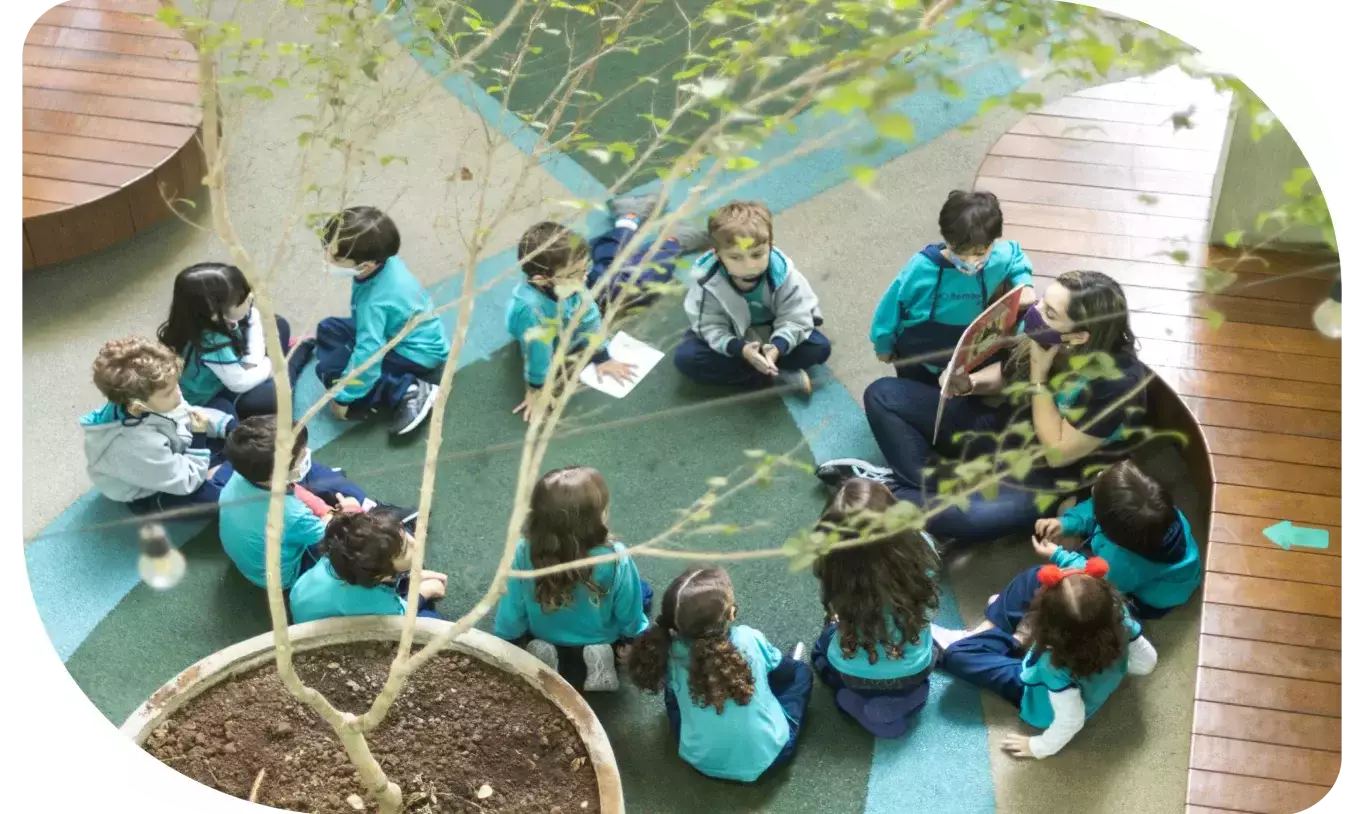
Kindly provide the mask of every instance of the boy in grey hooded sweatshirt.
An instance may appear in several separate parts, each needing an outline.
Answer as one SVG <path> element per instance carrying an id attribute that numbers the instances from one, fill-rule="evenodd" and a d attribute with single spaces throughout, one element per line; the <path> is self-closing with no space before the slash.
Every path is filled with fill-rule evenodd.
<path id="1" fill-rule="evenodd" d="M 778 384 L 791 385 L 807 395 L 813 387 L 807 369 L 828 360 L 831 352 L 830 342 L 817 328 L 823 323 L 817 296 L 791 259 L 772 245 L 772 214 L 762 203 L 732 202 L 713 212 L 708 223 L 713 250 L 699 257 L 693 269 L 693 279 L 683 302 L 692 327 L 673 358 L 680 372 L 700 383 L 755 388 Z"/>
<path id="2" fill-rule="evenodd" d="M 109 402 L 81 418 L 89 476 L 95 487 L 109 499 L 127 504 L 139 515 L 194 504 L 216 505 L 220 491 L 233 472 L 222 456 L 223 440 L 237 422 L 231 415 L 208 407 L 190 407 L 182 398 L 178 385 L 182 362 L 176 353 L 155 341 L 139 337 L 111 340 L 102 347 L 93 365 L 94 383 Z"/>

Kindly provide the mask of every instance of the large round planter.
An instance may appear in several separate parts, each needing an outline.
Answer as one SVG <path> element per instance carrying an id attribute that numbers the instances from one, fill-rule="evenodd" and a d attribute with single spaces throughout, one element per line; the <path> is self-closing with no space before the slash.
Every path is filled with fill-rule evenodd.
<path id="1" fill-rule="evenodd" d="M 481 660 L 491 666 L 521 678 L 557 707 L 572 723 L 583 742 L 594 767 L 602 814 L 621 814 L 625 811 L 621 781 L 614 755 L 602 725 L 586 701 L 555 672 L 523 650 L 486 633 L 471 629 L 455 638 L 445 649 Z M 273 633 L 266 633 L 217 652 L 197 662 L 161 687 L 125 721 L 120 730 L 140 746 L 156 728 L 195 698 L 220 682 L 274 662 Z M 396 616 L 368 616 L 329 619 L 295 625 L 288 629 L 296 653 L 328 646 L 364 642 L 398 641 L 404 619 Z M 453 624 L 448 621 L 418 617 L 414 640 L 417 647 L 439 636 Z"/>

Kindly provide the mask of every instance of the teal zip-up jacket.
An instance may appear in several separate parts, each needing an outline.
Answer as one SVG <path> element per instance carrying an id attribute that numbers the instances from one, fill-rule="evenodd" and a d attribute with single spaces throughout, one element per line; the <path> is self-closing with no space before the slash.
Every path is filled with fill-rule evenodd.
<path id="1" fill-rule="evenodd" d="M 363 397 L 376 385 L 382 366 L 377 362 L 358 375 L 351 373 L 376 353 L 414 317 L 432 315 L 421 322 L 392 349 L 415 364 L 434 369 L 445 362 L 450 352 L 450 337 L 443 320 L 433 314 L 433 299 L 397 256 L 390 258 L 378 272 L 368 278 L 352 282 L 351 315 L 356 327 L 355 346 L 341 380 L 355 379 L 338 394 L 337 401 L 345 405 Z"/>
<path id="2" fill-rule="evenodd" d="M 1173 608 L 1186 602 L 1201 583 L 1202 569 L 1198 547 L 1187 518 L 1176 509 L 1177 521 L 1167 532 L 1158 560 L 1146 558 L 1122 547 L 1108 538 L 1096 522 L 1092 497 L 1061 515 L 1061 533 L 1067 537 L 1086 537 L 1093 554 L 1104 559 L 1109 565 L 1108 580 L 1121 592 L 1129 595 L 1154 608 Z M 1062 568 L 1083 567 L 1086 557 L 1082 554 L 1058 548 L 1049 559 Z"/>
<path id="3" fill-rule="evenodd" d="M 573 336 L 571 348 L 577 348 L 602 332 L 601 314 L 597 304 L 579 291 L 562 301 L 563 308 L 562 321 L 560 312 L 561 300 L 523 280 L 515 288 L 506 311 L 505 322 L 508 332 L 519 344 L 523 359 L 524 377 L 529 387 L 538 388 L 544 385 L 550 368 L 558 335 L 562 327 L 567 326 L 580 309 L 586 309 Z M 593 356 L 593 362 L 599 363 L 611 359 L 604 337 L 603 344 Z"/>
<path id="4" fill-rule="evenodd" d="M 615 561 L 598 564 L 591 573 L 595 590 L 582 581 L 575 586 L 573 599 L 568 605 L 550 612 L 544 611 L 536 600 L 533 580 L 511 578 L 497 608 L 494 624 L 495 635 L 512 642 L 528 634 L 553 644 L 564 646 L 581 646 L 610 643 L 640 635 L 649 625 L 643 606 L 643 587 L 634 561 L 627 556 Z M 528 542 L 523 539 L 518 545 L 513 564 L 513 570 L 533 571 Z M 590 557 L 626 550 L 622 543 L 613 542 L 589 550 Z"/>
<path id="5" fill-rule="evenodd" d="M 877 354 L 893 353 L 898 335 L 904 328 L 926 322 L 932 312 L 936 322 L 951 325 L 968 326 L 989 304 L 980 302 L 981 281 L 952 267 L 942 268 L 941 288 L 938 284 L 940 267 L 934 259 L 921 251 L 916 252 L 886 290 L 874 313 L 869 336 Z M 1021 285 L 1033 286 L 1031 261 L 1016 241 L 996 241 L 982 271 L 987 295 L 991 296 Z M 937 309 L 933 310 L 933 299 L 937 287 Z"/>

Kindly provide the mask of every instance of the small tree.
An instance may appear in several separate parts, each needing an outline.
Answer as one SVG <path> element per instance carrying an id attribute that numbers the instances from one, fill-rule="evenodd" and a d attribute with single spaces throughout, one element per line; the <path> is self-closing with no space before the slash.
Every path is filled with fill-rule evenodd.
<path id="1" fill-rule="evenodd" d="M 331 725 L 380 812 L 399 812 L 404 797 L 369 751 L 366 735 L 380 725 L 413 673 L 492 610 L 510 578 L 524 579 L 613 559 L 611 554 L 524 573 L 511 568 L 532 486 L 589 357 L 557 343 L 550 380 L 531 408 L 498 571 L 472 609 L 414 653 L 418 579 L 411 580 L 403 629 L 387 681 L 367 712 L 343 713 L 294 671 L 280 572 L 283 505 L 295 429 L 285 353 L 275 327 L 271 285 L 291 236 L 350 204 L 357 178 L 407 161 L 377 153 L 379 126 L 411 116 L 432 85 L 397 76 L 390 26 L 401 19 L 415 32 L 410 47 L 420 55 L 448 54 L 446 74 L 479 80 L 533 141 L 508 191 L 464 167 L 451 177 L 450 210 L 436 219 L 462 248 L 460 293 L 436 311 L 456 310 L 458 326 L 430 424 L 424 459 L 412 569 L 422 569 L 443 437 L 444 415 L 479 294 L 518 269 L 500 269 L 493 283 L 480 283 L 473 270 L 492 255 L 491 235 L 510 217 L 536 163 L 562 153 L 619 167 L 607 196 L 653 181 L 672 202 L 668 212 L 654 212 L 656 227 L 635 233 L 598 289 L 637 251 L 652 259 L 672 225 L 701 215 L 748 182 L 804 155 L 848 142 L 862 120 L 874 124 L 875 138 L 857 148 L 871 154 L 890 141 L 913 141 L 915 124 L 893 103 L 921 88 L 961 97 L 961 75 L 974 66 L 961 41 L 969 37 L 988 58 L 1042 65 L 1047 74 L 1094 82 L 1117 72 L 1144 72 L 1192 57 L 1189 47 L 1161 32 L 1084 7 L 1041 0 L 877 0 L 869 3 L 809 0 L 725 0 L 678 3 L 682 24 L 657 0 L 513 2 L 497 20 L 484 17 L 479 4 L 439 0 L 286 0 L 275 14 L 303 15 L 316 29 L 309 43 L 244 36 L 238 23 L 211 18 L 203 0 L 188 14 L 166 0 L 158 18 L 183 32 L 197 46 L 210 224 L 256 292 L 278 395 L 278 431 L 267 518 L 267 590 L 278 672 L 287 690 Z M 881 525 L 864 528 L 858 540 L 838 542 L 820 531 L 801 534 L 774 548 L 720 555 L 670 547 L 681 536 L 711 529 L 714 510 L 739 491 L 765 485 L 779 467 L 810 468 L 793 454 L 751 450 L 739 471 L 712 477 L 669 529 L 629 550 L 630 555 L 690 559 L 786 558 L 798 570 L 835 546 L 858 545 L 925 522 L 979 490 L 989 496 L 1006 476 L 1022 477 L 1047 453 L 1024 420 L 1005 431 L 1023 436 L 1019 449 L 958 464 L 954 479 L 925 508 L 902 502 Z M 252 256 L 235 230 L 225 178 L 235 142 L 253 106 L 269 104 L 285 88 L 303 88 L 311 108 L 299 116 L 293 210 L 279 226 L 278 248 L 271 257 Z M 594 90 L 596 66 L 616 55 L 667 46 L 681 49 L 682 57 L 607 94 Z M 600 142 L 592 137 L 592 124 L 630 93 L 650 94 L 649 131 L 636 142 Z M 782 156 L 759 158 L 760 147 L 807 112 L 839 123 Z M 562 73 L 548 98 L 522 102 L 516 90 L 530 71 Z M 1042 105 L 1042 93 L 1030 89 L 987 100 L 980 113 L 1002 103 L 1025 111 Z M 560 201 L 564 223 L 581 227 L 602 199 Z M 481 135 L 460 147 L 491 158 L 504 139 L 485 123 Z M 607 327 L 650 318 L 612 303 L 602 316 Z M 1098 354 L 1069 375 L 1103 376 L 1112 370 L 1112 360 Z M 299 425 L 310 421 L 346 384 L 340 381 L 302 413 Z M 417 324 L 414 320 L 360 368 L 372 367 Z M 875 170 L 854 164 L 847 171 L 872 191 Z M 566 17 L 585 23 L 569 31 L 550 22 Z M 576 316 L 556 329 L 566 336 L 577 328 Z M 1244 86 L 1221 80 L 1248 99 Z"/>

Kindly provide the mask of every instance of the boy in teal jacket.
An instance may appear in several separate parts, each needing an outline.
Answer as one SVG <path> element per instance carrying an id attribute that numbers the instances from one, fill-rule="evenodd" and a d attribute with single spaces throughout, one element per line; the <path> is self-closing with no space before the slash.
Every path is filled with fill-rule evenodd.
<path id="1" fill-rule="evenodd" d="M 1202 569 L 1198 546 L 1186 517 L 1173 506 L 1167 491 L 1129 459 L 1108 468 L 1096 481 L 1092 497 L 1056 518 L 1038 520 L 1034 542 L 1037 552 L 1062 568 L 1084 567 L 1086 555 L 1060 547 L 1057 542 L 1064 537 L 1085 539 L 1091 553 L 1109 562 L 1108 581 L 1127 596 L 1134 612 L 1140 619 L 1158 619 L 1188 600 L 1201 583 Z"/>
<path id="2" fill-rule="evenodd" d="M 341 380 L 346 383 L 331 405 L 337 418 L 357 418 L 380 407 L 393 410 L 391 432 L 397 436 L 413 431 L 427 418 L 438 394 L 440 375 L 450 351 L 450 337 L 442 320 L 435 314 L 432 298 L 397 256 L 401 239 L 394 221 L 374 207 L 352 207 L 331 218 L 323 232 L 328 272 L 352 280 L 350 318 L 330 317 L 318 324 L 316 341 L 317 375 L 328 389 Z M 361 372 L 357 370 L 414 319 L 417 323 L 381 360 Z"/>
<path id="3" fill-rule="evenodd" d="M 940 373 L 966 328 L 995 298 L 1020 285 L 1027 286 L 1020 309 L 1034 301 L 1031 261 L 1016 242 L 1002 240 L 1003 216 L 996 196 L 987 191 L 952 191 L 939 213 L 939 228 L 945 243 L 930 245 L 914 255 L 889 286 L 874 313 L 869 336 L 879 360 L 896 364 L 898 377 L 913 379 L 937 386 Z"/>

